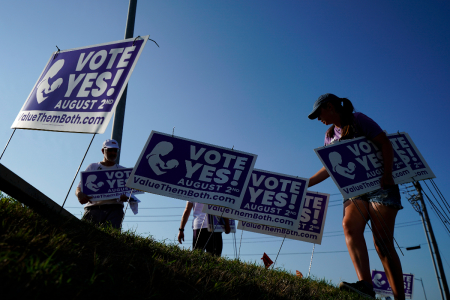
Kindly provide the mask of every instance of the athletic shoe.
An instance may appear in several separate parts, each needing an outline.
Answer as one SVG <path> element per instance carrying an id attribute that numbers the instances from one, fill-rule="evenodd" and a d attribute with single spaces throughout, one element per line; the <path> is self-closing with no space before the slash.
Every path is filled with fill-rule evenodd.
<path id="1" fill-rule="evenodd" d="M 339 286 L 340 290 L 344 290 L 357 293 L 360 295 L 367 297 L 371 299 L 375 299 L 375 292 L 373 291 L 373 287 L 367 282 L 363 281 L 359 281 L 355 283 L 341 282 Z"/>

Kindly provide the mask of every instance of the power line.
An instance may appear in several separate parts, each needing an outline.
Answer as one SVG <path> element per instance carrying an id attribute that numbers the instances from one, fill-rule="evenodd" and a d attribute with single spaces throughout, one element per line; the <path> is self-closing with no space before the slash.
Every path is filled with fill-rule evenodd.
<path id="1" fill-rule="evenodd" d="M 185 206 L 181 206 L 183 207 L 139 207 L 139 210 L 146 209 L 174 209 L 185 208 Z M 79 208 L 83 209 L 85 207 L 66 207 L 64 208 L 68 208 L 77 209 L 75 208 L 81 209 Z"/>
<path id="2" fill-rule="evenodd" d="M 138 220 L 134 221 L 132 220 L 123 222 L 180 222 L 180 219 L 175 219 L 177 220 Z M 405 225 L 402 224 L 407 224 L 415 222 L 422 222 L 420 221 L 411 221 L 407 222 L 399 223 L 395 226 L 395 228 L 399 228 L 404 227 L 418 225 L 418 224 Z M 336 232 L 341 232 L 340 230 L 338 231 L 328 232 L 324 232 L 324 234 L 326 234 Z M 133 217 L 139 217 L 137 216 L 129 216 L 126 218 Z M 370 232 L 370 230 L 365 230 L 365 232 Z M 403 225 L 404 226 L 397 226 L 399 225 Z"/>
<path id="3" fill-rule="evenodd" d="M 138 221 L 140 220 L 134 221 L 125 221 L 124 219 L 124 223 L 127 222 L 139 223 L 142 222 L 180 222 L 180 220 L 163 220 L 147 221 Z"/>
<path id="4" fill-rule="evenodd" d="M 181 209 L 186 207 L 184 206 L 180 207 L 139 207 L 139 210 L 148 209 Z M 64 207 L 67 209 L 84 209 L 84 206 L 78 206 L 76 207 Z M 329 201 L 329 203 L 334 202 L 340 202 L 342 203 L 343 200 L 342 199 L 338 199 L 338 200 Z M 330 205 L 327 207 L 341 206 L 341 204 L 333 204 L 335 205 Z"/>
<path id="5" fill-rule="evenodd" d="M 135 215 L 129 215 L 125 216 L 128 218 L 132 217 L 133 218 L 152 217 L 156 217 L 154 218 L 163 217 L 181 217 L 181 215 L 179 214 L 175 215 L 145 215 L 141 216 Z M 193 216 L 190 216 L 189 219 L 193 218 Z"/>
<path id="6" fill-rule="evenodd" d="M 347 250 L 338 250 L 336 251 L 330 251 L 314 252 L 314 254 L 322 254 L 339 253 L 344 253 L 349 251 Z M 281 253 L 278 255 L 305 255 L 303 254 L 311 255 L 311 252 L 299 252 L 297 253 Z M 263 254 L 259 253 L 257 254 L 241 254 L 241 256 L 259 256 Z M 368 251 L 376 251 L 376 249 L 372 248 L 374 249 L 368 249 Z M 270 255 L 277 255 L 273 253 L 271 254 L 267 254 Z M 422 243 L 424 244 L 419 244 L 422 245 L 426 245 L 426 243 Z M 404 247 L 399 247 L 402 248 L 406 248 Z M 223 255 L 227 255 L 229 254 L 225 254 Z"/>
<path id="7" fill-rule="evenodd" d="M 339 202 L 337 201 L 342 202 L 343 202 L 343 201 L 342 197 L 341 199 L 331 200 L 329 200 L 329 203 L 335 202 Z"/>
<path id="8" fill-rule="evenodd" d="M 438 200 L 434 195 L 430 188 L 428 186 L 424 180 L 424 182 L 425 184 L 433 197 L 436 201 L 437 205 L 438 204 L 442 211 L 441 212 L 442 215 L 446 217 L 447 221 L 449 219 L 448 215 L 446 215 L 445 211 L 442 207 Z M 445 207 L 445 202 L 444 205 Z"/>
<path id="9" fill-rule="evenodd" d="M 442 201 L 446 207 L 450 214 L 450 206 L 440 190 L 437 185 L 432 178 L 431 180 L 430 178 L 430 181 L 435 188 L 435 189 L 440 197 Z"/>
<path id="10" fill-rule="evenodd" d="M 445 220 L 445 216 L 443 216 L 441 211 L 437 209 L 434 203 L 433 202 L 424 191 L 423 189 L 422 192 L 426 197 L 431 205 L 434 211 L 438 217 L 441 221 L 448 233 L 449 235 L 450 231 L 450 230 L 445 223 L 449 223 L 446 219 L 445 221 L 441 218 L 444 218 Z"/>
<path id="11" fill-rule="evenodd" d="M 450 265 L 445 257 L 446 256 L 443 256 L 440 250 L 439 250 L 441 257 L 443 257 L 445 261 L 449 267 L 450 269 Z"/>
<path id="12" fill-rule="evenodd" d="M 269 236 L 265 236 L 261 237 L 252 237 L 244 239 L 247 240 L 258 240 L 249 242 L 248 241 L 244 241 L 241 243 L 252 243 L 273 242 L 280 242 L 280 239 L 282 239 L 282 237 Z M 403 222 L 398 224 L 404 224 L 401 226 L 397 226 L 396 224 L 395 228 L 407 227 L 410 226 L 421 225 L 421 221 L 419 220 L 417 221 Z M 325 232 L 323 236 L 324 237 L 330 237 L 341 236 L 345 233 L 341 233 L 333 235 L 327 235 L 325 234 L 335 233 L 336 231 L 332 231 L 334 232 Z M 418 222 L 420 223 L 407 225 L 408 223 L 412 223 L 413 222 Z M 365 229 L 365 233 L 370 233 L 371 231 L 367 229 L 366 231 Z M 192 240 L 184 240 L 187 242 L 192 242 Z M 289 241 L 295 241 L 297 240 L 289 239 Z M 225 241 L 228 239 L 222 239 Z M 342 231 L 337 231 L 339 232 L 341 232 Z"/>

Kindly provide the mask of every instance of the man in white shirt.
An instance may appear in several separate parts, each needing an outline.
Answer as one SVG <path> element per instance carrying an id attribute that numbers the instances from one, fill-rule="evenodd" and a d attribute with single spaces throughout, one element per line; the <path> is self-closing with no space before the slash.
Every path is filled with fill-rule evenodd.
<path id="1" fill-rule="evenodd" d="M 190 211 L 193 210 L 194 211 L 193 230 L 193 240 L 192 249 L 200 249 L 212 254 L 216 256 L 221 256 L 223 247 L 222 232 L 209 232 L 206 217 L 207 214 L 202 212 L 203 204 L 199 203 L 191 202 L 187 202 L 185 210 L 182 216 L 180 228 L 179 229 L 178 240 L 181 245 L 184 240 L 184 229 L 190 215 Z M 225 233 L 228 234 L 230 233 L 230 227 L 228 218 L 223 218 L 225 222 Z"/>
<path id="2" fill-rule="evenodd" d="M 81 181 L 80 181 L 76 190 L 75 194 L 81 204 L 85 204 L 84 213 L 82 220 L 86 220 L 94 224 L 104 224 L 109 222 L 114 228 L 120 229 L 123 217 L 124 217 L 123 206 L 123 202 L 127 202 L 128 198 L 124 193 L 119 198 L 90 202 L 92 197 L 88 196 L 81 191 Z M 118 142 L 112 139 L 107 139 L 103 144 L 102 148 L 103 158 L 101 162 L 91 164 L 87 167 L 86 171 L 114 169 L 119 169 L 124 167 L 115 163 L 119 149 Z"/>

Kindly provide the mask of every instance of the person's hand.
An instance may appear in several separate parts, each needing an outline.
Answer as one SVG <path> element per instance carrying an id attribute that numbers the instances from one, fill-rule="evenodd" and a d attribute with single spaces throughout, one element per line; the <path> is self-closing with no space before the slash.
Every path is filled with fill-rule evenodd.
<path id="1" fill-rule="evenodd" d="M 387 173 L 385 172 L 380 179 L 380 185 L 383 190 L 389 189 L 390 188 L 394 186 L 395 186 L 394 180 L 392 176 L 392 173 Z"/>
<path id="2" fill-rule="evenodd" d="M 181 245 L 183 240 L 184 242 L 184 231 L 179 230 L 178 236 L 178 240 Z"/>
<path id="3" fill-rule="evenodd" d="M 78 200 L 80 203 L 81 204 L 91 203 L 93 203 L 89 200 L 93 198 L 90 196 L 88 196 L 82 192 L 79 192 L 77 196 Z"/>
<path id="4" fill-rule="evenodd" d="M 128 201 L 128 197 L 124 194 L 122 194 L 119 199 L 121 202 L 127 202 Z"/>

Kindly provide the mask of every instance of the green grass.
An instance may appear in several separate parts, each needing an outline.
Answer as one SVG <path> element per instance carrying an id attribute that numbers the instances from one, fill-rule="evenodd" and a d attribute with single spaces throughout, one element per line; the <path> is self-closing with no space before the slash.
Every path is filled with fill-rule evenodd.
<path id="1" fill-rule="evenodd" d="M 96 227 L 84 222 L 70 221 L 56 216 L 51 219 L 45 219 L 11 198 L 0 192 L 0 286 L 1 299 L 166 299 L 296 299 L 362 299 L 356 295 L 340 291 L 325 280 L 301 279 L 283 270 L 267 270 L 259 265 L 217 257 L 195 251 L 182 250 L 177 245 L 156 241 L 150 237 L 143 237 L 129 231 L 123 232 L 107 227 Z"/>

